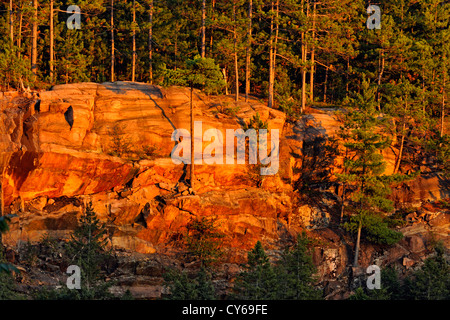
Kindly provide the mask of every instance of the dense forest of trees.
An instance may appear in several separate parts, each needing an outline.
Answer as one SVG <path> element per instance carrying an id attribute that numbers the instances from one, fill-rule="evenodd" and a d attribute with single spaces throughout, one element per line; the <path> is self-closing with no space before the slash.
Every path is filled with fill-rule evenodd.
<path id="1" fill-rule="evenodd" d="M 185 62 L 197 55 L 213 59 L 219 65 L 227 84 L 221 93 L 234 93 L 237 99 L 247 99 L 249 94 L 267 99 L 268 106 L 278 108 L 295 118 L 311 103 L 343 105 L 351 92 L 362 92 L 363 76 L 376 87 L 377 110 L 390 115 L 395 120 L 400 152 L 396 171 L 410 143 L 430 136 L 426 147 L 436 148 L 449 143 L 445 133 L 445 118 L 450 80 L 448 64 L 450 48 L 450 4 L 445 0 L 383 1 L 376 3 L 359 0 L 269 0 L 198 1 L 164 0 L 94 0 L 90 1 L 42 0 L 2 0 L 0 6 L 0 88 L 6 89 L 46 88 L 54 84 L 88 81 L 100 82 L 121 80 L 146 82 L 161 85 L 171 84 L 171 71 L 185 67 Z M 381 29 L 369 29 L 366 23 L 370 15 L 366 10 L 373 3 L 381 8 Z M 68 28 L 68 20 L 73 23 L 74 11 L 68 9 L 72 4 L 80 7 L 81 25 L 76 28 Z M 448 156 L 449 150 L 441 150 L 439 157 Z"/>
<path id="2" fill-rule="evenodd" d="M 369 16 L 367 8 L 371 3 L 366 1 L 334 0 L 245 0 L 222 1 L 138 0 L 129 1 L 119 0 L 67 1 L 62 0 L 3 0 L 0 6 L 0 48 L 0 86 L 5 87 L 43 87 L 47 85 L 85 81 L 99 82 L 125 80 L 164 84 L 167 71 L 183 67 L 186 60 L 191 59 L 197 54 L 214 59 L 223 71 L 227 84 L 225 91 L 259 95 L 268 99 L 268 105 L 281 108 L 293 114 L 299 113 L 310 101 L 338 104 L 352 91 L 361 91 L 363 74 L 376 85 L 378 109 L 396 114 L 403 135 L 411 135 L 411 128 L 401 126 L 412 116 L 422 123 L 425 115 L 443 122 L 450 79 L 447 65 L 450 47 L 450 34 L 448 28 L 450 17 L 450 3 L 442 0 L 393 1 L 389 0 L 376 3 L 381 9 L 381 29 L 368 29 L 366 22 Z M 81 29 L 67 27 L 67 20 L 74 14 L 66 10 L 75 3 L 81 10 Z"/>

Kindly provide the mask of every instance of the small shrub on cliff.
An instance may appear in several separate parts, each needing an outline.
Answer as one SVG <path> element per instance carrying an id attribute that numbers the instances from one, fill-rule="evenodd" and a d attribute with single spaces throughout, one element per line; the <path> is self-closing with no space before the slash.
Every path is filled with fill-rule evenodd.
<path id="1" fill-rule="evenodd" d="M 131 143 L 128 139 L 124 137 L 123 131 L 121 129 L 118 125 L 114 125 L 114 127 L 108 131 L 108 134 L 112 137 L 109 155 L 115 156 L 118 157 L 123 157 L 131 153 Z"/>

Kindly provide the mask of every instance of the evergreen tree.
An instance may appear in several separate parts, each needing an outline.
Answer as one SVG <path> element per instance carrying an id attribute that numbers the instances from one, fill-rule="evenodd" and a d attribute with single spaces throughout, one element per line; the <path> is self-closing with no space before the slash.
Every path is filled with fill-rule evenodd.
<path id="1" fill-rule="evenodd" d="M 275 271 L 277 278 L 278 284 L 277 288 L 276 299 L 285 300 L 313 300 L 320 299 L 322 293 L 314 287 L 315 279 L 313 275 L 317 270 L 313 263 L 308 247 L 311 241 L 307 236 L 305 232 L 302 233 L 298 235 L 297 242 L 294 247 L 285 251 L 276 266 Z"/>
<path id="2" fill-rule="evenodd" d="M 201 265 L 207 267 L 216 262 L 223 254 L 221 247 L 221 240 L 224 236 L 224 234 L 217 230 L 216 222 L 215 219 L 211 219 L 204 217 L 196 218 L 191 221 L 187 228 L 187 232 L 185 236 L 185 244 L 187 251 L 188 257 L 199 260 Z"/>
<path id="3" fill-rule="evenodd" d="M 211 279 L 211 275 L 205 268 L 201 268 L 195 275 L 194 277 L 190 277 L 185 271 L 181 272 L 173 270 L 170 270 L 164 274 L 164 285 L 170 290 L 170 294 L 166 299 L 173 300 L 213 300 L 217 299 L 214 286 Z"/>
<path id="4" fill-rule="evenodd" d="M 408 283 L 408 290 L 406 295 L 416 300 L 450 300 L 450 266 L 444 257 L 445 248 L 441 242 L 435 248 L 435 255 L 426 259 L 423 266 L 417 271 L 414 274 Z"/>
<path id="5" fill-rule="evenodd" d="M 405 180 L 407 176 L 395 175 L 384 176 L 385 164 L 381 151 L 389 145 L 390 141 L 380 131 L 380 122 L 377 117 L 375 95 L 376 88 L 370 87 L 369 82 L 364 80 L 363 85 L 363 94 L 358 94 L 353 101 L 349 111 L 346 115 L 345 126 L 347 142 L 343 145 L 349 150 L 350 156 L 343 162 L 347 172 L 336 176 L 346 184 L 350 184 L 356 189 L 353 193 L 349 209 L 352 213 L 349 221 L 343 225 L 348 230 L 357 233 L 355 248 L 354 265 L 357 267 L 362 229 L 366 231 L 370 240 L 391 244 L 401 239 L 402 235 L 387 228 L 387 224 L 383 224 L 383 216 L 393 210 L 393 202 L 387 198 L 390 192 L 389 184 Z"/>
<path id="6" fill-rule="evenodd" d="M 80 218 L 79 225 L 74 231 L 69 242 L 67 244 L 67 252 L 71 264 L 77 265 L 81 270 L 81 276 L 82 290 L 88 295 L 96 295 L 96 289 L 100 289 L 99 293 L 105 292 L 101 277 L 101 267 L 104 266 L 111 254 L 106 249 L 106 242 L 107 242 L 105 225 L 100 222 L 95 213 L 91 202 L 87 204 L 85 211 Z"/>
<path id="7" fill-rule="evenodd" d="M 252 250 L 248 252 L 247 263 L 243 266 L 244 270 L 238 275 L 233 288 L 234 293 L 233 297 L 237 299 L 248 300 L 268 300 L 276 298 L 277 286 L 277 278 L 273 267 L 272 267 L 260 241 L 258 241 Z"/>

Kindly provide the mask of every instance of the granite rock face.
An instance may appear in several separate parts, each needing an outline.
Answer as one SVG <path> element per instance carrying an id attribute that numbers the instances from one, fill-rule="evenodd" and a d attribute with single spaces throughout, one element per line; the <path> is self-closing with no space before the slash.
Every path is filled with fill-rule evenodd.
<path id="1" fill-rule="evenodd" d="M 255 99 L 235 105 L 232 97 L 206 96 L 198 91 L 194 92 L 194 120 L 202 122 L 202 132 L 212 128 L 219 130 L 225 138 L 227 129 L 239 129 L 258 113 L 271 129 L 279 129 L 280 135 L 278 175 L 256 178 L 251 166 L 236 164 L 195 165 L 196 190 L 190 190 L 188 180 L 189 166 L 172 162 L 170 154 L 176 143 L 170 138 L 175 129 L 190 129 L 190 114 L 189 89 L 176 87 L 165 88 L 139 83 L 117 82 L 103 84 L 89 83 L 58 85 L 34 98 L 6 97 L 0 101 L 0 170 L 5 212 L 18 215 L 11 222 L 11 230 L 3 236 L 3 243 L 14 246 L 21 241 L 39 241 L 44 234 L 65 238 L 74 228 L 87 202 L 91 201 L 100 219 L 108 225 L 111 246 L 140 253 L 148 254 L 169 252 L 192 218 L 199 216 L 214 217 L 221 231 L 225 234 L 224 245 L 230 249 L 229 262 L 238 262 L 246 257 L 246 252 L 260 239 L 268 250 L 278 250 L 281 244 L 294 239 L 299 231 L 306 230 L 322 241 L 322 246 L 313 253 L 320 277 L 333 279 L 344 273 L 352 248 L 327 227 L 339 220 L 339 191 L 337 185 L 326 186 L 321 192 L 330 193 L 319 202 L 300 202 L 294 183 L 319 166 L 332 173 L 342 171 L 342 158 L 329 159 L 325 162 L 316 162 L 321 146 L 335 136 L 340 124 L 333 111 L 314 110 L 294 123 L 287 123 L 284 113 L 267 107 Z M 384 253 L 385 260 L 411 266 L 411 261 L 427 252 L 431 240 L 426 237 L 430 230 L 448 246 L 448 214 L 434 211 L 421 212 L 411 217 L 414 222 L 403 230 L 408 239 Z M 416 204 L 419 208 L 423 202 L 448 198 L 450 194 L 440 174 L 429 174 L 412 181 L 407 193 L 398 189 L 396 201 Z M 363 266 L 374 262 L 376 250 L 365 246 L 361 256 Z M 386 153 L 389 171 L 395 160 L 394 152 Z M 203 141 L 203 148 L 212 142 Z"/>

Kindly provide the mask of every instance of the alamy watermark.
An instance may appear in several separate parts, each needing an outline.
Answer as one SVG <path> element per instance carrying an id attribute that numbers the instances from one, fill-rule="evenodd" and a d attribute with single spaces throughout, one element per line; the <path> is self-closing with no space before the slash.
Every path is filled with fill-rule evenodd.
<path id="1" fill-rule="evenodd" d="M 81 11 L 79 6 L 75 5 L 71 5 L 67 8 L 67 12 L 72 14 L 67 20 L 66 22 L 67 28 L 71 30 L 76 29 L 81 29 Z"/>
<path id="2" fill-rule="evenodd" d="M 66 273 L 70 275 L 67 279 L 66 284 L 67 288 L 71 290 L 76 289 L 81 289 L 81 270 L 79 266 L 75 265 L 70 265 L 67 269 Z"/>
<path id="3" fill-rule="evenodd" d="M 367 9 L 367 14 L 371 14 L 368 18 L 366 24 L 368 29 L 372 30 L 373 29 L 381 29 L 381 10 L 379 6 L 375 5 L 370 5 Z"/>
<path id="4" fill-rule="evenodd" d="M 193 130 L 194 150 L 194 164 L 228 164 L 232 165 L 236 164 L 245 164 L 247 159 L 246 152 L 248 148 L 248 164 L 258 164 L 258 158 L 261 165 L 260 175 L 274 175 L 278 172 L 279 166 L 279 129 L 270 129 L 270 145 L 268 142 L 268 134 L 269 130 L 265 129 L 256 130 L 252 129 L 245 130 L 241 129 L 226 129 L 225 136 L 225 140 L 222 132 L 215 128 L 210 128 L 203 133 L 201 121 L 195 121 Z M 176 164 L 191 164 L 191 136 L 189 131 L 185 129 L 176 129 L 172 134 L 171 140 L 178 142 L 171 152 L 172 161 Z M 203 149 L 203 142 L 212 142 Z"/>
<path id="5" fill-rule="evenodd" d="M 368 289 L 370 290 L 377 289 L 381 289 L 381 271 L 379 266 L 375 265 L 372 265 L 367 268 L 366 272 L 367 274 L 371 274 L 367 279 L 366 284 Z"/>

